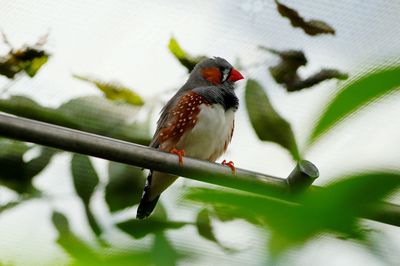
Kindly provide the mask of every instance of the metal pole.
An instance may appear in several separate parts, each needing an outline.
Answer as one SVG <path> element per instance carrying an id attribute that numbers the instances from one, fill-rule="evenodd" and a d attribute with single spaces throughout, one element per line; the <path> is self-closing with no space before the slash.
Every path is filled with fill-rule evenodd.
<path id="1" fill-rule="evenodd" d="M 11 138 L 23 141 L 31 142 L 64 150 L 88 155 L 122 163 L 174 174 L 196 180 L 265 195 L 266 191 L 275 194 L 281 194 L 288 188 L 285 179 L 252 172 L 240 169 L 236 169 L 236 173 L 232 174 L 231 169 L 219 164 L 202 161 L 189 158 L 184 158 L 184 167 L 180 166 L 176 155 L 158 151 L 154 149 L 140 145 L 80 131 L 23 118 L 0 114 L 0 135 Z"/>
<path id="2" fill-rule="evenodd" d="M 229 168 L 216 164 L 184 157 L 184 165 L 180 166 L 175 155 L 162 152 L 144 146 L 58 126 L 23 118 L 0 114 L 0 135 L 2 136 L 43 145 L 123 163 L 170 173 L 196 180 L 268 196 L 277 196 L 282 198 L 294 189 L 301 190 L 310 185 L 318 175 L 318 171 L 310 162 L 302 161 L 293 171 L 288 179 L 266 175 L 241 169 L 237 169 L 234 175 Z M 400 227 L 400 206 L 384 202 L 371 207 L 372 213 L 366 218 Z M 319 188 L 314 185 L 310 188 Z"/>

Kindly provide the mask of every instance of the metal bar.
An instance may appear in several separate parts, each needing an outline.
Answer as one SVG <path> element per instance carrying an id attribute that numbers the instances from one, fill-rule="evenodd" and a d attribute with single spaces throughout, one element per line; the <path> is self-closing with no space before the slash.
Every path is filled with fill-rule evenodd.
<path id="1" fill-rule="evenodd" d="M 68 151 L 84 154 L 109 160 L 141 167 L 170 173 L 200 181 L 247 191 L 260 194 L 265 194 L 267 190 L 272 193 L 280 193 L 285 192 L 287 185 L 285 179 L 275 177 L 261 174 L 240 169 L 236 169 L 236 173 L 232 174 L 231 169 L 219 164 L 188 158 L 184 158 L 184 168 L 179 165 L 176 155 L 163 152 L 144 146 L 89 133 L 62 127 L 29 119 L 0 114 L 0 135 L 11 138 L 57 148 Z"/>
<path id="2" fill-rule="evenodd" d="M 71 129 L 23 118 L 0 114 L 0 135 L 10 138 L 30 142 L 105 159 L 118 162 L 161 171 L 200 181 L 246 191 L 268 196 L 283 196 L 290 192 L 288 179 L 275 177 L 241 169 L 237 169 L 234 175 L 229 168 L 213 163 L 187 158 L 184 159 L 184 165 L 180 166 L 176 156 L 171 154 L 158 151 L 144 146 Z M 397 226 L 400 226 L 400 206 L 389 203 L 381 203 L 373 207 L 374 211 L 373 215 L 365 218 Z M 310 187 L 314 189 L 319 189 L 315 186 Z M 303 172 L 308 169 L 299 169 Z"/>

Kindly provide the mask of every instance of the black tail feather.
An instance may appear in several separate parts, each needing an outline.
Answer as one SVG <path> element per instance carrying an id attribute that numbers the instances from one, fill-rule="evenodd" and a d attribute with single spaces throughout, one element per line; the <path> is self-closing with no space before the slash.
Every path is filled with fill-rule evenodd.
<path id="1" fill-rule="evenodd" d="M 148 178 L 147 176 L 147 181 L 144 190 L 141 200 L 138 207 L 137 212 L 136 218 L 139 219 L 143 219 L 148 217 L 153 211 L 158 201 L 159 197 L 159 196 L 152 200 L 149 199 L 150 189 L 153 171 L 150 171 Z"/>

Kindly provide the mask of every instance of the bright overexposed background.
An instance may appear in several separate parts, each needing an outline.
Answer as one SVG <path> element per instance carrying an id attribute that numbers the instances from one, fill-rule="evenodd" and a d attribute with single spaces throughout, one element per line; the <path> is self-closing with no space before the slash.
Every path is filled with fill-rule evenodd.
<path id="1" fill-rule="evenodd" d="M 98 90 L 72 77 L 73 73 L 96 76 L 104 80 L 117 80 L 135 89 L 146 100 L 161 94 L 163 101 L 187 79 L 187 72 L 171 54 L 166 46 L 173 35 L 190 54 L 224 57 L 233 64 L 239 60 L 242 65 L 247 66 L 266 61 L 265 65 L 246 69 L 243 74 L 248 78 L 256 78 L 262 82 L 275 108 L 291 123 L 301 147 L 305 147 L 308 135 L 323 107 L 340 86 L 340 82 L 331 80 L 300 92 L 288 93 L 274 82 L 268 72 L 267 67 L 276 63 L 277 58 L 258 49 L 258 44 L 277 49 L 302 49 L 310 62 L 299 72 L 306 77 L 323 67 L 334 68 L 349 73 L 351 78 L 371 68 L 400 61 L 400 1 L 343 1 L 283 1 L 308 18 L 322 19 L 335 28 L 336 35 L 310 37 L 298 29 L 292 28 L 288 20 L 279 15 L 272 0 L 216 1 L 88 1 L 0 0 L 0 26 L 14 47 L 35 43 L 41 35 L 50 32 L 46 46 L 53 56 L 34 79 L 22 78 L 3 97 L 20 94 L 29 96 L 45 106 L 56 107 L 74 97 L 85 95 L 102 95 Z M 53 244 L 56 234 L 48 217 L 54 207 L 67 213 L 74 230 L 88 239 L 92 237 L 85 222 L 80 203 L 73 195 L 68 154 L 62 154 L 36 180 L 34 184 L 56 198 L 51 203 L 39 200 L 22 205 L 0 217 L 0 261 L 26 265 L 50 265 L 67 263 L 68 258 L 62 250 Z M 321 176 L 316 183 L 324 184 L 343 174 L 368 169 L 400 169 L 400 94 L 376 103 L 345 122 L 305 153 L 305 157 L 319 167 Z M 239 243 L 243 253 L 227 254 L 217 247 L 209 251 L 209 243 L 199 237 L 193 227 L 170 232 L 176 244 L 207 252 L 207 256 L 198 257 L 195 263 L 201 265 L 261 265 L 267 255 L 264 237 L 260 238 L 258 230 L 242 222 L 231 222 L 226 225 L 216 223 L 217 235 L 227 246 Z M 398 261 L 400 249 L 400 229 L 391 226 L 369 222 L 371 227 L 383 230 L 387 244 L 382 249 L 386 250 L 389 261 L 381 261 L 354 243 L 341 240 L 322 238 L 311 242 L 288 258 L 289 265 L 384 265 Z M 258 141 L 248 120 L 242 103 L 237 115 L 236 129 L 232 143 L 224 157 L 235 162 L 238 167 L 283 177 L 287 176 L 295 165 L 288 152 L 275 144 Z M 198 185 L 193 181 L 180 181 L 165 193 L 166 205 L 172 218 L 193 218 L 186 205 L 175 211 L 176 205 L 167 203 L 179 200 L 179 192 L 183 185 Z M 110 228 L 106 237 L 122 246 L 132 240 L 105 223 Z M 99 159 L 92 159 L 101 177 L 105 178 L 105 162 Z M 14 197 L 9 191 L 0 190 L 0 202 Z M 100 216 L 107 214 L 101 203 L 94 205 Z M 242 99 L 244 82 L 237 87 L 237 95 Z M 0 77 L 0 87 L 9 81 Z M 0 46 L 0 52 L 7 52 L 7 46 Z"/>

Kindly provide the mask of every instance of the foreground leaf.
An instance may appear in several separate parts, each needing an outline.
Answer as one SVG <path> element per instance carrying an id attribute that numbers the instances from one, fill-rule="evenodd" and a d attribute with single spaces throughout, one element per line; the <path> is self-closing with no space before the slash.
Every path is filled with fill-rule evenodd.
<path id="1" fill-rule="evenodd" d="M 57 242 L 65 251 L 84 265 L 90 265 L 91 262 L 93 266 L 99 259 L 99 258 L 95 251 L 88 245 L 73 233 L 70 228 L 69 223 L 66 217 L 61 213 L 57 212 L 53 212 L 52 217 L 52 221 L 58 233 Z"/>
<path id="2" fill-rule="evenodd" d="M 8 99 L 0 99 L 0 111 L 1 111 L 19 116 L 53 124 L 60 125 L 76 129 L 80 129 L 79 125 L 75 123 L 74 119 L 73 117 L 69 117 L 62 113 L 54 109 L 41 106 L 36 102 L 30 98 L 25 96 L 12 96 Z"/>
<path id="3" fill-rule="evenodd" d="M 368 231 L 360 230 L 360 217 L 367 217 L 374 213 L 372 206 L 400 188 L 400 173 L 373 172 L 350 176 L 328 186 L 317 190 L 307 192 L 298 199 L 298 203 L 294 203 L 268 198 L 247 193 L 241 193 L 226 191 L 220 191 L 203 188 L 191 189 L 185 197 L 192 201 L 209 204 L 234 217 L 244 219 L 254 224 L 267 226 L 272 232 L 270 247 L 272 252 L 278 253 L 292 246 L 302 244 L 306 241 L 316 236 L 328 233 L 358 239 L 364 239 Z"/>
<path id="4" fill-rule="evenodd" d="M 109 162 L 108 173 L 109 177 L 109 181 L 106 187 L 105 192 L 105 199 L 109 208 L 111 212 L 115 212 L 125 208 L 130 207 L 136 204 L 140 201 L 142 195 L 143 189 L 145 182 L 145 177 L 143 172 L 140 168 L 118 163 L 114 162 Z"/>
<path id="5" fill-rule="evenodd" d="M 85 131 L 107 136 L 118 138 L 132 142 L 143 144 L 148 144 L 150 140 L 149 130 L 146 122 L 138 122 L 129 124 L 126 122 L 133 119 L 138 113 L 140 109 L 139 107 L 125 104 L 117 104 L 101 97 L 91 96 L 86 96 L 73 99 L 60 106 L 57 110 L 64 115 L 73 120 L 79 129 Z"/>
<path id="6" fill-rule="evenodd" d="M 190 223 L 185 222 L 169 221 L 162 219 L 156 218 L 150 217 L 150 218 L 142 220 L 135 219 L 131 219 L 117 224 L 117 227 L 126 233 L 137 239 L 142 238 L 151 233 L 158 233 L 166 230 L 173 229 L 178 229 Z"/>
<path id="7" fill-rule="evenodd" d="M 196 227 L 198 232 L 200 236 L 204 237 L 204 238 L 213 242 L 222 248 L 226 251 L 233 251 L 233 250 L 224 246 L 219 242 L 214 233 L 214 231 L 212 225 L 209 211 L 206 209 L 202 209 L 202 210 L 198 212 L 196 219 Z"/>
<path id="8" fill-rule="evenodd" d="M 136 265 L 153 265 L 156 255 L 157 254 L 152 254 L 152 251 L 143 251 L 129 250 L 124 253 L 110 252 L 109 249 L 97 251 L 95 250 L 76 235 L 70 228 L 67 218 L 62 214 L 58 212 L 53 212 L 52 217 L 52 221 L 58 233 L 57 242 L 73 259 L 71 265 L 88 266 L 106 266 L 111 265 L 115 266 Z"/>
<path id="9" fill-rule="evenodd" d="M 90 200 L 95 189 L 99 182 L 99 178 L 88 156 L 78 154 L 74 154 L 72 158 L 71 164 L 71 168 L 73 179 L 74 187 L 77 194 L 83 202 L 85 210 L 86 215 L 89 223 L 94 233 L 98 236 L 101 234 L 101 230 L 90 208 Z"/>
<path id="10" fill-rule="evenodd" d="M 166 238 L 165 234 L 159 233 L 155 234 L 154 242 L 152 247 L 152 251 L 154 255 L 154 265 L 159 266 L 172 266 L 177 265 L 177 263 L 180 259 L 185 257 L 185 255 L 180 252 L 179 252 L 171 245 L 170 241 Z"/>
<path id="11" fill-rule="evenodd" d="M 311 20 L 307 21 L 302 17 L 301 17 L 297 11 L 287 6 L 282 4 L 275 0 L 275 2 L 277 5 L 277 9 L 281 16 L 288 18 L 290 21 L 292 26 L 296 28 L 300 28 L 307 34 L 313 36 L 321 34 L 330 34 L 335 35 L 335 30 L 331 26 L 324 22 L 320 20 Z"/>
<path id="12" fill-rule="evenodd" d="M 300 157 L 296 142 L 290 124 L 275 111 L 261 85 L 256 80 L 249 79 L 246 85 L 245 94 L 246 107 L 250 120 L 255 131 L 260 140 L 274 142 L 287 149 L 295 160 L 299 160 Z"/>
<path id="13" fill-rule="evenodd" d="M 56 153 L 55 149 L 37 146 L 29 146 L 23 142 L 0 138 L 0 183 L 19 193 L 33 193 L 37 190 L 33 187 L 32 182 L 33 178 L 43 170 L 49 163 L 52 157 Z M 33 158 L 28 161 L 24 160 L 25 153 L 35 147 L 40 148 L 41 152 L 38 157 Z"/>
<path id="14" fill-rule="evenodd" d="M 359 110 L 365 106 L 390 93 L 400 91 L 400 66 L 390 68 L 377 70 L 367 74 L 345 85 L 337 94 L 328 105 L 316 124 L 310 136 L 310 143 L 313 143 L 329 130 L 333 128 L 336 124 L 353 113 Z"/>
<path id="15" fill-rule="evenodd" d="M 74 75 L 75 78 L 94 84 L 95 86 L 103 92 L 106 98 L 115 101 L 121 101 L 136 106 L 140 106 L 144 104 L 144 102 L 140 95 L 135 92 L 131 89 L 117 82 L 106 82 L 93 78 L 78 75 Z"/>
<path id="16" fill-rule="evenodd" d="M 197 63 L 206 58 L 206 56 L 199 56 L 195 57 L 190 55 L 181 48 L 181 47 L 175 38 L 171 37 L 168 47 L 170 51 L 175 57 L 183 66 L 187 68 L 188 72 L 191 72 Z"/>
<path id="17" fill-rule="evenodd" d="M 31 119 L 79 130 L 116 138 L 144 145 L 148 145 L 151 139 L 149 130 L 149 126 L 147 122 L 139 122 L 127 123 L 138 114 L 139 108 L 124 104 L 117 104 L 109 101 L 101 97 L 91 96 L 79 97 L 66 102 L 56 109 L 44 107 L 40 105 L 31 99 L 25 96 L 13 96 L 8 99 L 0 99 L 0 111 Z"/>

